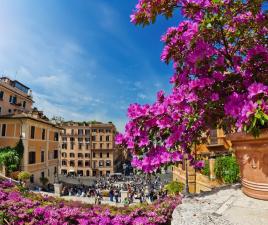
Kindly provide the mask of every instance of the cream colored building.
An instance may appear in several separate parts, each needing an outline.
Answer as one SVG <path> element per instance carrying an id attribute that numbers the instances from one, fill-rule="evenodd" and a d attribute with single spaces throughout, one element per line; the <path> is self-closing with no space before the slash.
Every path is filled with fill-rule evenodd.
<path id="1" fill-rule="evenodd" d="M 33 99 L 32 101 L 31 91 L 28 87 L 18 81 L 9 79 L 10 78 L 5 77 L 1 77 L 0 80 L 0 115 L 11 115 L 15 112 L 30 112 L 32 109 Z"/>
<path id="2" fill-rule="evenodd" d="M 53 184 L 55 179 L 55 176 L 58 172 L 60 149 L 60 144 L 59 140 L 60 128 L 51 123 L 44 118 L 40 112 L 36 111 L 31 112 L 33 113 L 23 113 L 10 115 L 0 116 L 0 148 L 9 146 L 14 148 L 20 139 L 22 139 L 24 147 L 23 159 L 21 163 L 21 170 L 29 172 L 31 175 L 31 182 L 34 183 L 40 184 L 40 178 L 44 177 L 48 178 L 49 182 Z"/>
<path id="3" fill-rule="evenodd" d="M 115 126 L 111 123 L 102 123 L 98 122 L 86 123 L 77 123 L 69 122 L 63 124 L 64 131 L 61 135 L 62 148 L 61 155 L 61 174 L 72 174 L 84 176 L 103 176 L 108 175 L 115 172 L 116 168 L 116 165 L 120 163 L 120 151 L 116 148 L 114 139 L 115 137 L 116 130 Z"/>

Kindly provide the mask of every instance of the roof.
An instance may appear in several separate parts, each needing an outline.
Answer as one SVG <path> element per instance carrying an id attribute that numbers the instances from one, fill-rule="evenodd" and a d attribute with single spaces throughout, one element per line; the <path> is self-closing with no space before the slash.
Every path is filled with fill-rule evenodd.
<path id="1" fill-rule="evenodd" d="M 59 129 L 64 129 L 61 127 L 56 125 L 51 122 L 40 118 L 36 118 L 31 115 L 25 113 L 21 113 L 19 114 L 3 115 L 0 116 L 0 120 L 3 119 L 28 119 L 43 123 L 50 125 Z"/>

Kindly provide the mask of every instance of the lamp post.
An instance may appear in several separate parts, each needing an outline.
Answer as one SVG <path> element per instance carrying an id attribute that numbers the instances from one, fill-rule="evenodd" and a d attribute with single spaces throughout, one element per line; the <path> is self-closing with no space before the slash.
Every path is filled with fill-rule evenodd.
<path id="1" fill-rule="evenodd" d="M 186 178 L 185 182 L 184 195 L 185 197 L 189 197 L 190 196 L 188 180 L 188 154 L 185 153 L 184 155 L 185 169 L 185 174 Z"/>

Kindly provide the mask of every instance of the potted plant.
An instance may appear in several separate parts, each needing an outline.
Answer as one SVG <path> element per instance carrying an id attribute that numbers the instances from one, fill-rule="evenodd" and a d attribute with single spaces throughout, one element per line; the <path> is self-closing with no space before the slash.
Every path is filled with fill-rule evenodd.
<path id="1" fill-rule="evenodd" d="M 25 188 L 27 188 L 29 184 L 29 180 L 31 175 L 27 172 L 25 171 L 21 171 L 18 175 L 19 182 L 20 181 L 24 182 L 23 183 L 23 185 L 21 185 Z"/>
<path id="2" fill-rule="evenodd" d="M 190 154 L 188 158 L 191 164 L 201 168 L 204 164 L 195 160 L 191 155 L 192 144 L 199 144 L 206 140 L 210 129 L 221 128 L 227 133 L 232 133 L 231 138 L 240 166 L 243 191 L 250 196 L 268 200 L 268 147 L 268 133 L 265 129 L 268 124 L 268 53 L 267 46 L 268 24 L 267 15 L 262 9 L 264 1 L 258 0 L 245 1 L 241 0 L 166 0 L 162 1 L 154 0 L 140 0 L 130 20 L 135 24 L 144 26 L 154 22 L 159 14 L 168 18 L 182 13 L 184 20 L 179 15 L 180 24 L 174 27 L 170 27 L 161 39 L 165 43 L 161 59 L 167 63 L 173 62 L 174 74 L 169 81 L 173 86 L 170 94 L 166 94 L 162 91 L 158 92 L 156 102 L 150 105 L 131 104 L 128 110 L 129 121 L 126 126 L 125 133 L 117 135 L 117 143 L 123 145 L 130 150 L 133 156 L 132 165 L 146 172 L 155 172 L 161 166 L 182 161 L 184 153 Z"/>

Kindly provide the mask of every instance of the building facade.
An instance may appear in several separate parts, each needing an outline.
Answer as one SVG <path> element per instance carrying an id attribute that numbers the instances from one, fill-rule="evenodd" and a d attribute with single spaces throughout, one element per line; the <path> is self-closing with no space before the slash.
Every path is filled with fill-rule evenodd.
<path id="1" fill-rule="evenodd" d="M 33 100 L 31 94 L 31 90 L 26 86 L 18 81 L 9 79 L 10 78 L 5 77 L 1 77 L 0 80 L 0 115 L 11 115 L 15 112 L 30 112 L 32 109 Z"/>
<path id="2" fill-rule="evenodd" d="M 83 176 L 105 176 L 115 172 L 117 164 L 121 162 L 118 161 L 120 155 L 118 150 L 115 145 L 115 136 L 116 130 L 115 126 L 111 123 L 102 123 L 98 122 L 86 123 L 72 123 L 68 122 L 70 123 L 65 123 L 61 126 L 64 130 L 61 135 L 62 150 L 61 153 L 61 174 L 71 174 Z"/>
<path id="3" fill-rule="evenodd" d="M 29 172 L 31 175 L 31 183 L 40 184 L 40 178 L 48 178 L 49 183 L 53 183 L 58 170 L 60 150 L 60 144 L 59 140 L 60 128 L 50 122 L 42 112 L 33 107 L 34 102 L 32 98 L 31 91 L 28 87 L 18 81 L 9 79 L 8 77 L 1 77 L 0 80 L 0 148 L 7 147 L 15 147 L 21 138 L 24 146 L 23 157 L 20 170 Z"/>
<path id="4" fill-rule="evenodd" d="M 6 147 L 8 146 L 15 147 L 21 138 L 23 143 L 24 149 L 23 158 L 21 164 L 21 170 L 26 171 L 31 174 L 30 183 L 41 184 L 40 178 L 48 178 L 49 183 L 53 184 L 55 180 L 55 176 L 58 172 L 60 149 L 60 144 L 59 140 L 60 128 L 46 120 L 42 118 L 40 112 L 34 111 L 31 113 L 23 113 L 10 115 L 0 116 L 0 148 Z"/>

